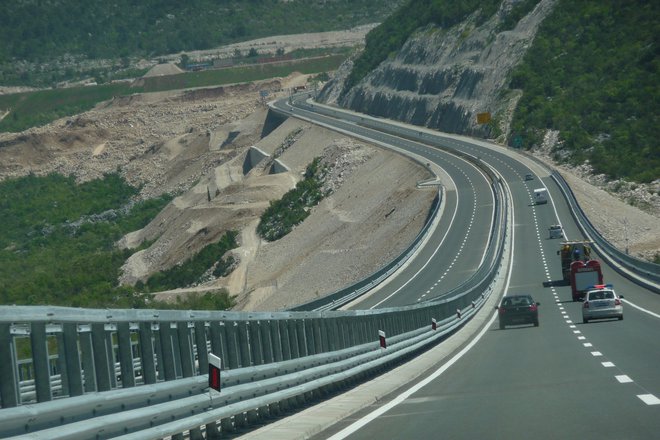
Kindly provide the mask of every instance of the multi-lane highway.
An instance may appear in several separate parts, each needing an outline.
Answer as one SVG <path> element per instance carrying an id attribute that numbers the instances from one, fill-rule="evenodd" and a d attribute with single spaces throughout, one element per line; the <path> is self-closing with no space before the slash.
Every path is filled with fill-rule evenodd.
<path id="1" fill-rule="evenodd" d="M 513 260 L 507 283 L 507 294 L 530 293 L 540 304 L 540 327 L 518 326 L 499 331 L 494 312 L 470 349 L 446 367 L 441 364 L 415 383 L 405 384 L 386 398 L 321 433 L 317 438 L 386 439 L 436 438 L 466 439 L 487 438 L 582 438 L 643 439 L 660 438 L 660 297 L 622 277 L 605 264 L 604 277 L 624 298 L 624 320 L 600 321 L 582 324 L 580 304 L 571 301 L 570 287 L 552 283 L 562 278 L 557 251 L 561 240 L 548 238 L 548 226 L 561 222 L 569 239 L 582 238 L 564 199 L 545 169 L 502 148 L 459 137 L 449 137 L 444 144 L 473 155 L 498 170 L 512 193 L 514 230 Z M 408 149 L 441 166 L 455 186 L 449 186 L 440 224 L 415 266 L 410 266 L 385 288 L 356 306 L 360 308 L 401 305 L 425 299 L 459 284 L 474 272 L 483 254 L 493 203 L 487 180 L 473 167 L 461 160 L 424 146 L 410 145 L 410 141 L 388 141 Z M 532 205 L 532 190 L 543 186 L 548 188 L 550 200 L 547 205 Z M 361 136 L 382 140 L 382 134 L 375 135 L 352 123 Z M 325 123 L 335 124 L 302 109 L 310 119 L 321 118 Z M 534 172 L 535 180 L 525 181 L 523 176 Z M 349 131 L 351 123 L 341 127 Z"/>

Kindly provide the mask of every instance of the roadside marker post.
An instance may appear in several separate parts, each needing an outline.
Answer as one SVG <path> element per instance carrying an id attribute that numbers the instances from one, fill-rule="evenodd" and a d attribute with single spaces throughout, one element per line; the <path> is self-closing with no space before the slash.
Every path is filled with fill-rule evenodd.
<path id="1" fill-rule="evenodd" d="M 432 330 L 437 330 L 437 322 L 435 318 L 432 318 Z"/>
<path id="2" fill-rule="evenodd" d="M 221 380 L 220 376 L 221 368 L 221 359 L 210 352 L 208 356 L 209 360 L 209 388 L 214 389 L 219 392 L 221 391 Z"/>
<path id="3" fill-rule="evenodd" d="M 384 331 L 380 330 L 379 331 L 379 336 L 380 344 L 381 348 L 385 349 L 387 348 L 386 341 L 386 335 Z"/>

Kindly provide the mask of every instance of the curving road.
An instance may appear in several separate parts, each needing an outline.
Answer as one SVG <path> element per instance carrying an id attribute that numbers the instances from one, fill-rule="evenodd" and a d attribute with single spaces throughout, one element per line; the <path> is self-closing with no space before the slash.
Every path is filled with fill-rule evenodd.
<path id="1" fill-rule="evenodd" d="M 561 222 L 570 240 L 582 237 L 559 190 L 543 168 L 500 147 L 462 137 L 443 135 L 443 144 L 479 157 L 500 172 L 510 189 L 514 202 L 514 237 L 513 262 L 509 275 L 507 293 L 531 293 L 540 303 L 540 327 L 521 326 L 498 330 L 494 310 L 488 323 L 462 356 L 429 372 L 415 383 L 404 385 L 388 397 L 319 434 L 317 438 L 388 439 L 439 438 L 464 439 L 491 438 L 520 438 L 641 439 L 660 438 L 660 297 L 627 280 L 605 264 L 604 277 L 624 297 L 624 321 L 599 321 L 582 325 L 580 304 L 571 302 L 570 287 L 552 284 L 562 278 L 557 252 L 560 240 L 548 239 L 548 226 Z M 448 197 L 440 231 L 450 231 L 443 240 L 438 237 L 424 252 L 439 248 L 441 257 L 421 258 L 431 262 L 420 275 L 412 269 L 391 283 L 386 303 L 374 296 L 360 304 L 359 308 L 406 304 L 416 300 L 440 279 L 447 287 L 455 285 L 475 270 L 483 246 L 489 202 L 486 188 L 475 170 L 441 155 L 436 162 L 450 175 L 456 186 L 456 201 Z M 546 205 L 533 206 L 532 189 L 542 186 L 549 188 L 550 202 Z M 523 175 L 532 172 L 537 176 L 533 181 L 523 181 Z M 356 124 L 352 124 L 361 136 L 372 137 Z M 418 153 L 427 147 L 414 146 Z"/>

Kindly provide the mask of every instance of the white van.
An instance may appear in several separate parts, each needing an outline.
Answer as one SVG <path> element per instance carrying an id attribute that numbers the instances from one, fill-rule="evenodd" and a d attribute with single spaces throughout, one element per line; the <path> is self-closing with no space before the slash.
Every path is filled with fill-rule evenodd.
<path id="1" fill-rule="evenodd" d="M 547 203 L 548 200 L 547 195 L 547 189 L 545 188 L 541 188 L 537 189 L 534 189 L 534 203 L 537 204 L 543 204 Z"/>

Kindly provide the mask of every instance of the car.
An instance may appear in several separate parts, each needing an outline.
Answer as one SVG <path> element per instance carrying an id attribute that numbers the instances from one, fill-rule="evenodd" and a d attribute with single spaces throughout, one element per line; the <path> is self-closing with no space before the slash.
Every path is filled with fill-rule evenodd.
<path id="1" fill-rule="evenodd" d="M 534 180 L 534 178 L 533 174 L 526 174 L 524 179 L 525 181 L 529 181 Z"/>
<path id="2" fill-rule="evenodd" d="M 601 319 L 616 318 L 623 321 L 623 308 L 621 300 L 622 296 L 616 294 L 610 283 L 606 285 L 598 285 L 590 286 L 586 292 L 584 297 L 582 311 L 583 323 L 587 324 L 590 320 L 597 319 Z"/>
<path id="3" fill-rule="evenodd" d="M 538 309 L 539 303 L 534 301 L 531 295 L 521 294 L 521 295 L 504 296 L 500 304 L 494 308 L 498 310 L 499 326 L 500 329 L 505 329 L 506 325 L 525 324 L 532 324 L 536 327 L 539 327 Z"/>
<path id="4" fill-rule="evenodd" d="M 550 239 L 559 238 L 563 238 L 564 236 L 563 229 L 561 225 L 551 225 L 549 229 L 549 235 Z"/>

